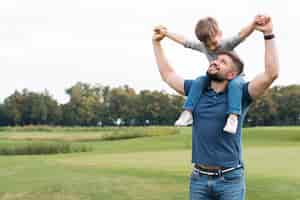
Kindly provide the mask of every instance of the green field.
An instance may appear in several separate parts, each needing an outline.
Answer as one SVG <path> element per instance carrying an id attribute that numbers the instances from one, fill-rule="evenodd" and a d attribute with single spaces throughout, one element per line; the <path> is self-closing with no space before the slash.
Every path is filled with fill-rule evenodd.
<path id="1" fill-rule="evenodd" d="M 50 132 L 10 131 L 1 130 L 0 135 L 0 146 L 17 145 L 21 143 L 28 143 L 36 138 L 40 139 L 44 137 L 53 140 L 63 139 L 78 144 L 90 146 L 93 150 L 89 152 L 48 155 L 26 155 L 10 156 L 0 155 L 0 200 L 7 200 L 103 200 L 177 200 L 188 199 L 188 191 L 189 177 L 191 170 L 191 128 L 181 128 L 177 134 L 149 137 L 140 137 L 132 139 L 114 140 L 100 140 L 101 131 L 85 131 L 59 130 Z M 246 165 L 247 199 L 254 200 L 300 200 L 300 127 L 258 128 L 244 129 L 244 157 Z M 131 132 L 127 128 L 117 130 Z"/>

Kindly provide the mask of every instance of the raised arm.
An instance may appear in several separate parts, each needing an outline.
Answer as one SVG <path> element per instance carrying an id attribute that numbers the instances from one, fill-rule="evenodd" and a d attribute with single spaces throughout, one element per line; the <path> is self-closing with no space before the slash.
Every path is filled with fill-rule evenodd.
<path id="1" fill-rule="evenodd" d="M 262 95 L 270 86 L 278 76 L 279 72 L 279 65 L 277 51 L 275 43 L 275 38 L 272 38 L 273 33 L 273 29 L 272 22 L 270 18 L 268 18 L 268 23 L 264 25 L 259 25 L 255 28 L 263 33 L 265 38 L 270 38 L 266 40 L 265 41 L 265 68 L 264 72 L 258 75 L 251 81 L 250 82 L 248 87 L 249 93 L 252 98 L 256 98 Z"/>
<path id="2" fill-rule="evenodd" d="M 166 37 L 174 41 L 175 42 L 180 44 L 183 45 L 185 44 L 186 40 L 183 36 L 178 34 L 167 31 L 166 32 Z"/>
<path id="3" fill-rule="evenodd" d="M 205 50 L 205 46 L 202 42 L 198 41 L 194 41 L 186 39 L 185 37 L 176 33 L 171 32 L 165 27 L 160 25 L 160 26 L 155 27 L 154 31 L 159 34 L 163 35 L 173 41 L 184 46 L 184 47 L 192 49 L 200 52 L 204 52 Z"/>
<path id="4" fill-rule="evenodd" d="M 160 42 L 163 38 L 165 36 L 159 33 L 155 32 L 153 36 L 152 40 L 156 62 L 158 66 L 160 74 L 164 82 L 165 82 L 172 88 L 179 93 L 183 95 L 184 95 L 184 79 L 178 75 L 170 65 L 167 60 Z"/>
<path id="5" fill-rule="evenodd" d="M 225 50 L 230 51 L 231 51 L 235 48 L 249 36 L 252 34 L 255 29 L 255 27 L 258 16 L 256 16 L 252 22 L 243 28 L 242 28 L 238 34 L 224 40 L 223 41 L 224 46 Z"/>
<path id="6" fill-rule="evenodd" d="M 160 26 L 155 27 L 154 31 L 159 34 L 165 35 L 166 37 L 179 44 L 184 45 L 186 40 L 182 35 L 176 34 L 168 31 L 166 27 L 160 25 Z"/>
<path id="7" fill-rule="evenodd" d="M 239 33 L 239 36 L 241 39 L 242 40 L 246 39 L 255 29 L 255 18 L 251 23 L 244 27 L 243 27 Z"/>

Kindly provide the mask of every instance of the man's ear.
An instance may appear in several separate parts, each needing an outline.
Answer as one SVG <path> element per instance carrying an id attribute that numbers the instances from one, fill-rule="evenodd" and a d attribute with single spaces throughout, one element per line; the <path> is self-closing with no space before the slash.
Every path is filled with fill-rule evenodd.
<path id="1" fill-rule="evenodd" d="M 228 75 L 227 79 L 230 80 L 234 79 L 238 74 L 236 71 L 232 71 L 228 73 Z"/>

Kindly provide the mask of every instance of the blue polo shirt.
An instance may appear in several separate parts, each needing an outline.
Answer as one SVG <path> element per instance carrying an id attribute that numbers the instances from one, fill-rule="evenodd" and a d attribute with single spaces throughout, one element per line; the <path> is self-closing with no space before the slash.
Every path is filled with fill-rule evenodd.
<path id="1" fill-rule="evenodd" d="M 227 91 L 217 93 L 210 88 L 205 89 L 193 112 L 193 117 L 194 121 L 192 127 L 192 163 L 215 166 L 230 167 L 235 167 L 239 164 L 243 164 L 242 153 L 242 125 L 249 106 L 252 101 L 248 91 L 248 83 L 243 84 L 242 107 L 242 113 L 239 119 L 238 128 L 236 134 L 232 134 L 224 132 L 223 129 L 225 125 L 227 117 L 227 108 L 228 104 Z M 184 85 L 185 94 L 187 97 L 189 93 L 194 80 L 185 80 Z"/>

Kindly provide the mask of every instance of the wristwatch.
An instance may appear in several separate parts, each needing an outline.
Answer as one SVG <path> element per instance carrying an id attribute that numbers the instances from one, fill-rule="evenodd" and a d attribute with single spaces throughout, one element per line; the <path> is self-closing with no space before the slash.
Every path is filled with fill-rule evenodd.
<path id="1" fill-rule="evenodd" d="M 274 34 L 273 34 L 267 34 L 269 35 L 264 35 L 264 40 L 270 40 L 276 37 L 275 36 Z"/>

